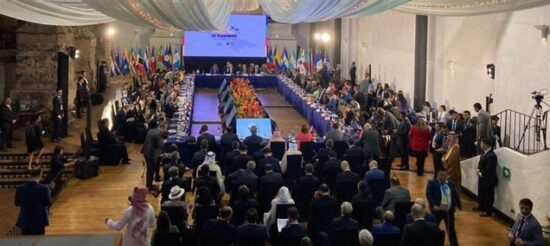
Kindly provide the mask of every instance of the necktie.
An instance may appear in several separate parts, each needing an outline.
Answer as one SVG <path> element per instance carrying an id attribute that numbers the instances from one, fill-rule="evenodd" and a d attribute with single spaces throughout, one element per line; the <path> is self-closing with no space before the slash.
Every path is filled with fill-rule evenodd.
<path id="1" fill-rule="evenodd" d="M 456 120 L 453 120 L 452 129 L 452 131 L 456 131 Z"/>
<path id="2" fill-rule="evenodd" d="M 517 230 L 516 231 L 514 236 L 517 237 L 518 237 L 518 236 L 522 230 L 525 222 L 525 216 L 522 216 L 522 220 L 521 218 L 520 224 Z"/>

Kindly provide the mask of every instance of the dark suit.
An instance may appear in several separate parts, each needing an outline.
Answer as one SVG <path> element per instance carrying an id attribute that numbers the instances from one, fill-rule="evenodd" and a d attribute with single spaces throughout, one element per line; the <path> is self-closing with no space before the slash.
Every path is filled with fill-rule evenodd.
<path id="1" fill-rule="evenodd" d="M 231 206 L 233 210 L 233 215 L 231 219 L 231 224 L 238 226 L 242 224 L 245 222 L 245 218 L 246 216 L 247 210 L 253 208 L 258 209 L 258 202 L 254 199 L 246 197 L 239 197 L 239 199 L 235 200 L 233 204 Z"/>
<path id="2" fill-rule="evenodd" d="M 254 192 L 258 184 L 258 177 L 252 172 L 245 169 L 239 169 L 228 176 L 230 183 L 231 181 L 230 186 L 231 186 L 236 183 L 237 183 L 249 185 L 253 186 L 248 188 L 255 188 L 250 191 L 250 192 Z"/>
<path id="3" fill-rule="evenodd" d="M 76 96 L 75 100 L 76 108 L 76 113 L 78 118 L 81 118 L 81 109 L 82 107 L 86 107 L 87 91 L 86 87 L 83 83 L 79 83 L 77 82 Z"/>
<path id="4" fill-rule="evenodd" d="M 123 161 L 127 161 L 129 160 L 127 150 L 125 145 L 123 142 L 119 142 L 116 137 L 108 128 L 104 127 L 100 127 L 100 129 L 97 135 L 98 139 L 98 142 L 101 147 L 102 154 L 112 154 L 108 152 L 116 151 L 120 151 Z"/>
<path id="5" fill-rule="evenodd" d="M 432 139 L 433 143 L 432 144 L 433 149 L 432 154 L 433 154 L 434 172 L 434 177 L 437 173 L 437 172 L 443 168 L 442 160 L 441 159 L 444 153 L 436 150 L 442 147 L 446 136 L 442 133 L 438 132 L 437 131 Z"/>
<path id="6" fill-rule="evenodd" d="M 231 173 L 240 169 L 246 169 L 246 164 L 253 159 L 252 157 L 246 154 L 240 154 L 240 153 L 233 159 L 232 164 L 230 170 Z"/>
<path id="7" fill-rule="evenodd" d="M 367 104 L 366 96 L 363 92 L 359 91 L 353 96 L 353 99 L 358 102 L 361 107 L 361 110 L 366 110 L 367 108 Z"/>
<path id="8" fill-rule="evenodd" d="M 360 147 L 356 146 L 352 146 L 352 147 L 348 149 L 345 153 L 344 158 L 350 165 L 351 170 L 357 173 L 361 176 L 363 176 L 367 169 L 368 168 L 364 166 L 364 163 L 366 159 L 365 155 L 363 151 Z"/>
<path id="9" fill-rule="evenodd" d="M 377 159 L 381 154 L 380 146 L 379 141 L 379 135 L 377 131 L 372 128 L 362 133 L 361 140 L 364 141 L 364 147 L 363 149 L 366 157 Z"/>
<path id="10" fill-rule="evenodd" d="M 267 233 L 265 226 L 258 224 L 252 224 L 246 223 L 239 226 L 236 231 L 236 245 L 241 246 L 264 246 L 265 242 L 268 238 Z"/>
<path id="11" fill-rule="evenodd" d="M 282 229 L 279 235 L 279 240 L 281 243 L 281 245 L 288 246 L 299 246 L 302 238 L 308 236 L 308 234 L 307 230 L 303 228 L 298 224 L 291 224 L 289 225 L 288 225 Z"/>
<path id="12" fill-rule="evenodd" d="M 356 83 L 356 69 L 357 69 L 355 65 L 351 67 L 349 72 L 351 81 L 354 86 Z"/>
<path id="13" fill-rule="evenodd" d="M 160 175 L 159 156 L 162 150 L 163 145 L 162 142 L 162 137 L 160 132 L 158 128 L 154 128 L 147 131 L 146 137 L 143 145 L 142 152 L 144 156 L 147 165 L 146 186 L 151 188 L 153 184 L 153 176 L 156 176 L 156 180 L 160 180 Z"/>
<path id="14" fill-rule="evenodd" d="M 519 238 L 523 240 L 525 244 L 523 245 L 535 245 L 542 246 L 544 243 L 541 226 L 537 219 L 531 214 L 524 217 L 520 214 L 517 217 L 517 218 L 510 231 L 514 238 Z M 524 218 L 523 221 L 523 226 L 522 223 L 522 218 Z M 514 243 L 510 245 L 515 245 Z"/>
<path id="15" fill-rule="evenodd" d="M 222 145 L 231 145 L 233 141 L 239 141 L 240 143 L 238 136 L 234 133 L 226 133 L 221 136 L 221 141 Z"/>
<path id="16" fill-rule="evenodd" d="M 464 121 L 454 120 L 452 119 L 447 121 L 447 126 L 448 130 L 457 133 L 461 133 L 464 129 Z"/>
<path id="17" fill-rule="evenodd" d="M 322 181 L 327 184 L 328 184 L 331 189 L 335 188 L 336 179 L 337 175 L 341 172 L 340 163 L 340 161 L 336 159 L 332 159 L 332 160 L 327 161 L 324 165 L 322 173 Z"/>
<path id="18" fill-rule="evenodd" d="M 320 177 L 324 168 L 324 164 L 329 160 L 329 154 L 331 154 L 335 157 L 337 153 L 334 150 L 325 148 L 321 148 L 313 158 L 313 160 L 315 160 L 317 161 L 317 165 L 315 169 L 315 174 Z"/>
<path id="19" fill-rule="evenodd" d="M 355 235 L 358 235 L 359 226 L 358 222 L 349 216 L 342 216 L 332 220 L 329 226 L 328 236 L 330 244 L 337 243 L 340 245 L 357 245 L 358 239 Z M 349 237 L 345 236 L 350 232 L 355 237 Z M 347 234 L 340 234 L 345 233 Z"/>
<path id="20" fill-rule="evenodd" d="M 3 141 L 3 145 L 4 143 L 6 147 L 10 148 L 12 147 L 13 129 L 13 120 L 15 120 L 17 116 L 16 115 L 15 110 L 12 105 L 10 105 L 11 109 L 4 104 L 0 105 L 1 126 Z"/>
<path id="21" fill-rule="evenodd" d="M 420 246 L 418 245 L 427 246 L 441 246 L 439 228 L 436 224 L 429 223 L 424 220 L 418 220 L 414 222 L 405 226 L 401 242 L 401 246 Z"/>
<path id="22" fill-rule="evenodd" d="M 308 225 L 308 230 L 310 233 L 310 235 L 316 235 L 314 234 L 321 231 L 328 232 L 329 225 L 332 220 L 340 215 L 340 208 L 339 204 L 336 199 L 328 195 L 323 195 L 316 198 L 311 201 L 309 213 L 310 213 L 310 219 Z"/>
<path id="23" fill-rule="evenodd" d="M 385 223 L 373 225 L 372 233 L 381 234 L 396 234 L 398 237 L 400 233 L 400 229 L 390 223 L 387 222 L 383 222 Z"/>
<path id="24" fill-rule="evenodd" d="M 60 138 L 61 132 L 62 120 L 64 116 L 62 97 L 55 96 L 52 100 L 52 119 L 53 123 L 52 140 L 56 140 Z"/>
<path id="25" fill-rule="evenodd" d="M 315 176 L 311 175 L 306 175 L 299 178 L 296 186 L 295 199 L 297 204 L 307 206 L 313 197 L 314 194 L 321 184 L 321 182 L 319 178 Z"/>
<path id="26" fill-rule="evenodd" d="M 496 154 L 492 150 L 488 150 L 487 152 L 481 155 L 478 165 L 478 169 L 483 176 L 478 178 L 478 192 L 479 206 L 481 210 L 489 214 L 492 214 L 494 199 L 495 188 L 497 184 L 497 174 L 496 169 L 498 161 Z"/>
<path id="27" fill-rule="evenodd" d="M 43 235 L 45 232 L 45 227 L 49 225 L 48 214 L 48 208 L 52 205 L 52 200 L 49 187 L 45 185 L 39 184 L 36 182 L 30 182 L 17 186 L 15 197 L 15 206 L 21 207 L 18 218 L 17 226 L 21 228 L 24 235 Z"/>
<path id="28" fill-rule="evenodd" d="M 207 133 L 209 132 L 203 132 L 197 139 L 197 143 L 200 143 L 204 139 L 206 139 L 208 142 L 208 150 L 211 151 L 215 151 L 216 147 L 216 142 L 215 137 L 211 134 Z"/>
<path id="29" fill-rule="evenodd" d="M 435 179 L 428 182 L 426 195 L 429 202 L 429 206 L 432 213 L 436 216 L 438 220 L 438 225 L 443 219 L 445 222 L 450 241 L 452 246 L 458 245 L 458 240 L 457 240 L 454 222 L 454 212 L 456 207 L 461 208 L 461 203 L 459 198 L 454 188 L 453 183 L 447 181 L 447 188 L 450 189 L 450 193 L 451 197 L 449 198 L 451 205 L 447 211 L 439 210 L 441 211 L 435 211 L 434 208 L 436 206 L 441 207 L 442 193 L 442 184 L 439 180 Z"/>
<path id="30" fill-rule="evenodd" d="M 193 154 L 191 164 L 192 162 L 192 169 L 195 170 L 194 174 L 200 164 L 201 165 L 204 161 L 208 151 L 206 150 L 199 150 Z"/>
<path id="31" fill-rule="evenodd" d="M 199 245 L 203 246 L 220 245 L 227 245 L 227 246 L 231 245 L 235 242 L 236 230 L 234 226 L 225 221 L 221 220 L 209 220 L 204 226 L 200 233 L 199 240 Z"/>
<path id="32" fill-rule="evenodd" d="M 169 196 L 171 188 L 177 185 L 181 188 L 185 189 L 186 187 L 186 181 L 182 179 L 175 177 L 177 178 L 171 178 L 168 180 L 162 183 L 161 190 L 161 204 L 170 199 L 167 197 Z"/>
<path id="33" fill-rule="evenodd" d="M 239 155 L 241 153 L 237 150 L 233 150 L 227 153 L 226 152 L 223 162 L 222 169 L 222 173 L 225 175 L 231 172 L 232 168 L 233 161 L 235 157 Z"/>
<path id="34" fill-rule="evenodd" d="M 357 174 L 350 170 L 348 171 L 344 171 L 340 173 L 336 176 L 335 191 L 335 195 L 339 203 L 346 201 L 351 202 L 353 195 L 357 193 L 357 182 L 361 181 L 361 177 Z"/>
<path id="35" fill-rule="evenodd" d="M 261 207 L 263 212 L 269 211 L 272 199 L 276 196 L 280 187 L 284 186 L 284 181 L 282 175 L 279 173 L 274 172 L 270 172 L 261 177 L 259 182 L 258 197 L 259 198 Z"/>
<path id="36" fill-rule="evenodd" d="M 274 172 L 281 173 L 281 169 L 280 165 L 279 160 L 272 156 L 270 156 L 263 159 L 259 162 L 257 164 L 255 173 L 259 176 L 257 177 L 262 177 L 265 173 L 265 172 L 264 168 L 266 164 L 270 164 L 272 167 Z"/>

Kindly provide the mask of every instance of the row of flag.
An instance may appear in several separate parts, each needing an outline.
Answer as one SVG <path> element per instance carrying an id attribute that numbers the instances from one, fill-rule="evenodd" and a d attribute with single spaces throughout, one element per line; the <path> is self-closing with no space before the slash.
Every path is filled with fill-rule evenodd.
<path id="1" fill-rule="evenodd" d="M 329 55 L 326 51 L 324 55 L 322 51 L 318 50 L 313 51 L 311 48 L 298 48 L 289 52 L 286 48 L 276 48 L 268 47 L 267 50 L 266 64 L 267 64 L 269 70 L 273 69 L 277 71 L 293 71 L 297 70 L 300 72 L 307 72 L 315 70 L 320 70 L 323 64 L 327 64 L 330 70 L 330 60 Z"/>
<path id="2" fill-rule="evenodd" d="M 183 45 L 176 44 L 172 50 L 172 45 L 160 46 L 157 48 L 154 46 L 144 48 L 133 48 L 121 50 L 120 48 L 110 50 L 110 73 L 111 77 L 119 75 L 124 76 L 128 74 L 132 76 L 145 73 L 149 71 L 155 71 L 158 69 L 162 70 L 166 68 L 171 68 L 175 70 L 182 68 L 182 58 Z"/>

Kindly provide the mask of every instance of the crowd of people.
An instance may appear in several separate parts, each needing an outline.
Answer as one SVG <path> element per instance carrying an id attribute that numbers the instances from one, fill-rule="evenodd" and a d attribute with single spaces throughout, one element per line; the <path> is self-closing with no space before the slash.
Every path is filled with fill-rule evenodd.
<path id="1" fill-rule="evenodd" d="M 422 109 L 413 110 L 402 91 L 395 92 L 388 84 L 374 83 L 368 73 L 362 82 L 344 80 L 323 70 L 327 66 L 322 66 L 320 72 L 307 76 L 299 72 L 284 74 L 302 87 L 317 101 L 339 115 L 343 122 L 334 122 L 331 130 L 325 136 L 323 147 L 307 158 L 307 148 L 314 139 L 309 126 L 303 125 L 299 132 L 284 140 L 279 130 L 274 131 L 272 139 L 263 139 L 256 135 L 257 129 L 250 127 L 250 136 L 240 140 L 230 127 L 225 129 L 220 141 L 224 147 L 221 152 L 217 151 L 215 139 L 205 124 L 196 138 L 197 152 L 193 153 L 191 163 L 184 163 L 176 144 L 165 150 L 163 140 L 167 135 L 167 124 L 175 112 L 181 112 L 183 94 L 188 93 L 183 72 L 170 70 L 147 74 L 146 78 L 134 78 L 133 83 L 124 85 L 123 102 L 111 130 L 109 119 L 101 119 L 98 137 L 99 145 L 118 154 L 117 162 L 130 163 L 124 142 L 143 138 L 143 155 L 147 164 L 146 187 L 137 187 L 129 199 L 131 204 L 118 221 L 106 219 L 106 225 L 115 230 L 126 228 L 123 245 L 147 245 L 148 228 L 156 228 L 150 242 L 156 246 L 171 240 L 179 240 L 198 245 L 263 245 L 268 241 L 275 245 L 371 245 L 378 241 L 399 242 L 403 245 L 439 245 L 444 240 L 438 226 L 443 219 L 451 246 L 458 245 L 454 224 L 454 211 L 461 208 L 460 195 L 460 156 L 482 155 L 479 166 L 480 192 L 479 209 L 482 216 L 491 216 L 496 182 L 496 156 L 492 151 L 499 139 L 498 119 L 493 118 L 477 103 L 473 106 L 478 115 L 472 118 L 469 112 L 447 111 L 443 104 L 434 112 L 427 101 Z M 434 178 L 428 182 L 426 193 L 427 203 L 421 198 L 412 199 L 410 192 L 390 170 L 388 166 L 400 155 L 402 170 L 409 170 L 409 154 L 416 157 L 417 175 L 424 175 L 424 163 L 429 151 L 433 152 Z M 533 206 L 528 199 L 521 202 L 522 210 L 521 221 L 511 233 L 510 240 L 517 245 L 530 241 L 538 242 L 540 229 L 530 212 Z M 156 215 L 146 198 L 147 192 L 161 196 L 161 212 Z M 238 69 L 252 73 L 265 66 L 252 65 L 234 68 L 228 63 L 224 70 Z M 192 179 L 186 178 L 184 174 L 187 169 L 192 169 Z M 186 201 L 186 192 L 192 193 L 193 201 Z M 163 182 L 160 187 L 154 186 L 154 181 Z M 213 67 L 211 73 L 217 73 L 219 68 Z M 193 224 L 187 224 L 189 216 L 193 219 Z M 230 196 L 228 203 L 224 198 L 226 193 Z M 525 220 L 529 220 L 530 226 L 525 226 Z"/>

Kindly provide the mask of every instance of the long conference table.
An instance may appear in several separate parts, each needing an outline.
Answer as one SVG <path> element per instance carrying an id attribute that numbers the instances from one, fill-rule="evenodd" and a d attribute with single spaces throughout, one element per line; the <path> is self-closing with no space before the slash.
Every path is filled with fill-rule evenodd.
<path id="1" fill-rule="evenodd" d="M 228 81 L 234 78 L 247 78 L 255 88 L 277 88 L 279 92 L 293 107 L 296 110 L 315 128 L 320 136 L 324 136 L 331 128 L 331 123 L 322 116 L 322 113 L 311 107 L 304 98 L 299 95 L 286 83 L 280 78 L 276 76 L 266 75 L 268 76 L 237 76 L 215 75 L 197 75 L 195 78 L 195 87 L 208 88 L 219 88 L 224 79 Z M 168 150 L 171 144 L 177 144 L 183 163 L 187 165 L 191 164 L 192 156 L 198 149 L 197 143 L 189 143 L 190 137 L 174 135 L 169 135 L 165 144 L 165 149 Z M 320 137 L 316 142 L 315 149 L 318 149 L 324 146 L 324 140 Z M 222 149 L 219 139 L 217 137 L 216 155 L 220 156 Z"/>

